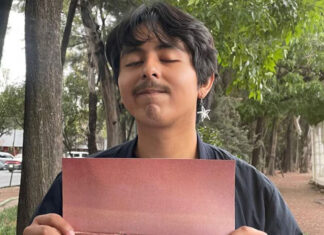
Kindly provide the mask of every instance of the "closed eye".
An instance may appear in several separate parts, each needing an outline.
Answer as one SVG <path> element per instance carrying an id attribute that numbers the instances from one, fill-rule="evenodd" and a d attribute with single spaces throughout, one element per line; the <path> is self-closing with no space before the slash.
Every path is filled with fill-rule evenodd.
<path id="1" fill-rule="evenodd" d="M 144 62 L 142 61 L 134 61 L 136 62 L 132 62 L 125 65 L 126 67 L 130 67 L 139 65 L 140 64 Z"/>
<path id="2" fill-rule="evenodd" d="M 173 60 L 161 59 L 161 62 L 166 63 L 170 63 L 179 62 L 179 60 Z"/>

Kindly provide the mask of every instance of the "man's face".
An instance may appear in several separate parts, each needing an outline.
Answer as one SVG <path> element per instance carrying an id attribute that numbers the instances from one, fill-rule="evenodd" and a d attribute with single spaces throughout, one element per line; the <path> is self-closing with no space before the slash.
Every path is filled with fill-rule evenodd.
<path id="1" fill-rule="evenodd" d="M 123 49 L 120 61 L 120 68 L 118 82 L 123 103 L 128 111 L 134 116 L 139 126 L 144 123 L 144 125 L 164 127 L 173 125 L 179 123 L 186 126 L 190 123 L 195 123 L 196 111 L 196 105 L 198 93 L 198 86 L 196 73 L 191 61 L 190 55 L 185 48 L 184 43 L 180 41 L 170 44 L 161 42 L 156 38 L 154 34 L 150 34 L 145 27 L 140 31 L 147 35 L 140 35 L 140 37 L 149 38 L 140 46 Z"/>

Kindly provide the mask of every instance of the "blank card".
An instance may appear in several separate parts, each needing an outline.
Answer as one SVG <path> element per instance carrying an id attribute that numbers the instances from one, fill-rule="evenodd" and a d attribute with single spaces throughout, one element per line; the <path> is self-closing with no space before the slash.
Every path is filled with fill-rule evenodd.
<path id="1" fill-rule="evenodd" d="M 102 234 L 124 234 L 163 235 L 183 234 L 226 235 L 235 229 L 234 189 L 235 185 L 235 161 L 229 160 L 147 159 L 127 158 L 90 158 L 86 159 L 63 159 L 63 216 L 73 227 L 77 231 L 87 234 L 97 233 Z"/>

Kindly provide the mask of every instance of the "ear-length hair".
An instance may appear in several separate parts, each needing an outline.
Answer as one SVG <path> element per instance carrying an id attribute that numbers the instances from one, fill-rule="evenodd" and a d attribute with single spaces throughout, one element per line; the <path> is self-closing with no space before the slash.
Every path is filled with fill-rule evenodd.
<path id="1" fill-rule="evenodd" d="M 196 72 L 198 80 L 198 85 L 205 84 L 210 76 L 214 73 L 216 78 L 218 74 L 217 67 L 217 53 L 214 45 L 213 38 L 209 31 L 202 22 L 196 19 L 190 15 L 168 4 L 161 2 L 156 2 L 149 4 L 143 4 L 136 9 L 119 23 L 111 32 L 108 37 L 106 43 L 106 57 L 113 71 L 115 81 L 118 82 L 119 71 L 120 67 L 120 58 L 124 47 L 131 47 L 138 46 L 144 43 L 149 39 L 146 35 L 141 37 L 141 29 L 140 25 L 143 25 L 157 37 L 161 41 L 171 44 L 180 39 L 185 45 L 191 56 L 192 62 Z"/>

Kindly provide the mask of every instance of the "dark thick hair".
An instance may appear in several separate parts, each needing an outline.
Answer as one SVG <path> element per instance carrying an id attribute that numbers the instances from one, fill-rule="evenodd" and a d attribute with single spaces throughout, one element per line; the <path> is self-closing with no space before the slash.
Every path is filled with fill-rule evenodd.
<path id="1" fill-rule="evenodd" d="M 120 57 L 124 46 L 139 46 L 149 39 L 146 37 L 138 38 L 141 34 L 139 25 L 145 25 L 149 30 L 153 32 L 160 41 L 171 43 L 170 40 L 177 39 L 183 41 L 191 55 L 193 65 L 197 75 L 199 85 L 205 84 L 210 76 L 214 73 L 217 78 L 217 53 L 213 42 L 213 38 L 209 31 L 204 25 L 204 24 L 188 14 L 174 7 L 162 2 L 156 2 L 148 5 L 144 3 L 135 10 L 123 20 L 112 30 L 107 39 L 106 46 L 106 57 L 113 70 L 114 80 L 118 81 L 120 65 Z"/>

